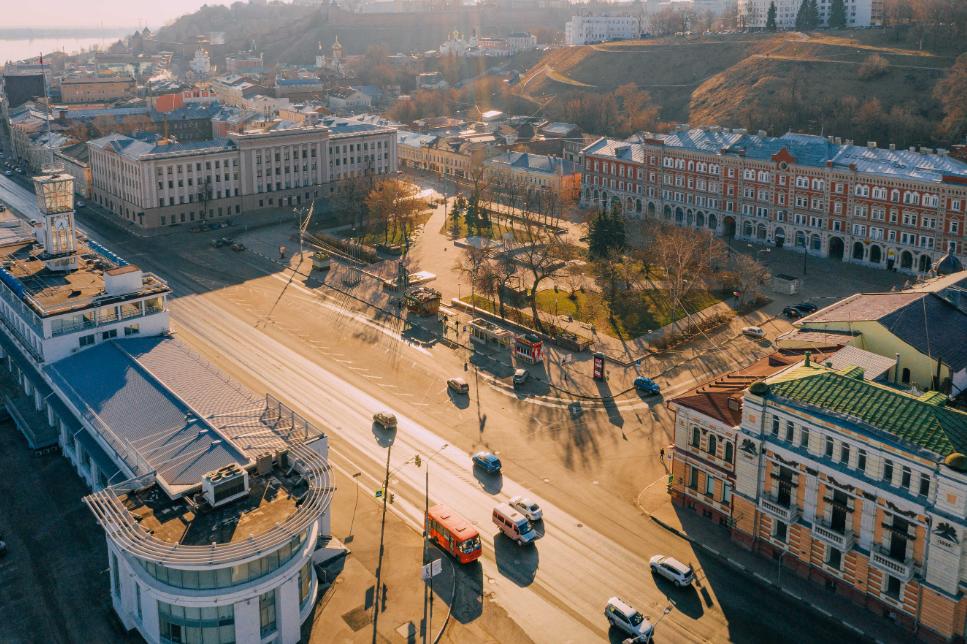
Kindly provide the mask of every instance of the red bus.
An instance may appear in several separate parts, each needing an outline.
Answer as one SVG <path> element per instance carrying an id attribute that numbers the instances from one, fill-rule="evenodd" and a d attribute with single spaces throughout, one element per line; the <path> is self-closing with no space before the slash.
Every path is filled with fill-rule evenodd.
<path id="1" fill-rule="evenodd" d="M 478 530 L 466 519 L 444 505 L 436 505 L 429 509 L 426 516 L 426 529 L 428 533 L 428 539 L 434 542 L 453 556 L 461 563 L 469 563 L 479 558 L 481 554 L 481 544 Z"/>

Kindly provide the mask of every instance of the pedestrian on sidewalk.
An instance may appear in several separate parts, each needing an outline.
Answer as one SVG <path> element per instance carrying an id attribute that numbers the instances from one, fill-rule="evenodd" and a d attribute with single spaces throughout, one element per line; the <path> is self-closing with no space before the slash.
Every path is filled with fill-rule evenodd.
<path id="1" fill-rule="evenodd" d="M 664 458 L 665 452 L 664 448 L 661 448 L 659 454 L 659 461 L 664 464 Z"/>

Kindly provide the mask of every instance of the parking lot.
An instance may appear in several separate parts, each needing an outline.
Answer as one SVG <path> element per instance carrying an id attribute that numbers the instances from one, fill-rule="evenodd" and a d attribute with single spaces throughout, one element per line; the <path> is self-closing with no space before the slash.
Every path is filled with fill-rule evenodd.
<path id="1" fill-rule="evenodd" d="M 142 641 L 139 637 L 126 635 L 111 608 L 104 535 L 81 499 L 88 491 L 67 460 L 58 453 L 41 456 L 34 455 L 12 423 L 8 420 L 0 423 L 0 530 L 8 547 L 7 555 L 0 557 L 0 642 L 7 644 L 91 642 L 105 643 Z"/>

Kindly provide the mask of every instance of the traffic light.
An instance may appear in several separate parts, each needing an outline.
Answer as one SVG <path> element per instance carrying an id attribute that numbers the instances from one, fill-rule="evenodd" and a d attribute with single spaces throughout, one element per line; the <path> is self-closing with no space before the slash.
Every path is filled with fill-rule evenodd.
<path id="1" fill-rule="evenodd" d="M 420 455 L 418 453 L 414 458 L 414 462 L 417 467 L 421 467 L 422 460 Z"/>

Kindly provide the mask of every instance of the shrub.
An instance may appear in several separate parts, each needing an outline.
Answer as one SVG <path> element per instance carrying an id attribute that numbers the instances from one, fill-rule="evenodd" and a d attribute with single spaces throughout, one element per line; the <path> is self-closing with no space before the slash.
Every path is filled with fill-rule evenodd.
<path id="1" fill-rule="evenodd" d="M 873 54 L 865 59 L 863 63 L 859 66 L 857 73 L 858 77 L 862 80 L 870 80 L 878 78 L 886 74 L 889 67 L 888 61 L 883 57 L 878 54 Z"/>

